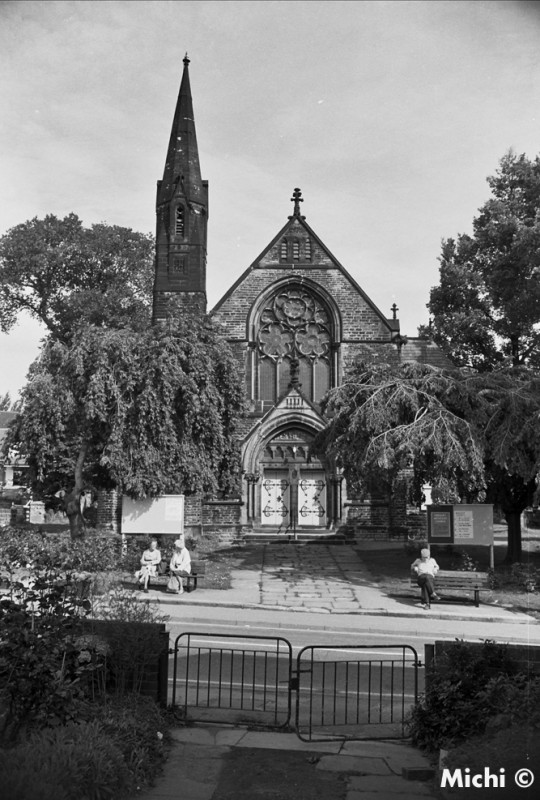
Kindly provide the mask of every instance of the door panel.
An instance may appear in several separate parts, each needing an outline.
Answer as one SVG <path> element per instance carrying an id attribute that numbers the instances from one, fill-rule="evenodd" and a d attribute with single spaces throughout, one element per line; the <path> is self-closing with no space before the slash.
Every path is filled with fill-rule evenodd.
<path id="1" fill-rule="evenodd" d="M 290 519 L 290 488 L 289 481 L 285 478 L 278 478 L 264 477 L 261 488 L 261 521 L 263 525 L 278 526 L 287 526 Z"/>
<path id="2" fill-rule="evenodd" d="M 326 483 L 322 477 L 311 477 L 307 478 L 301 478 L 298 485 L 298 524 L 324 527 L 326 524 Z"/>

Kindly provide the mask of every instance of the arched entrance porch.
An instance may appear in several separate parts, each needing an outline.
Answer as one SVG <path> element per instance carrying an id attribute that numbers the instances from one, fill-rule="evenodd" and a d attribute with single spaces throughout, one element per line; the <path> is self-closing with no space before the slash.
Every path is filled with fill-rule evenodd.
<path id="1" fill-rule="evenodd" d="M 248 447 L 246 454 L 246 497 L 247 522 L 255 528 L 282 533 L 294 533 L 298 531 L 320 531 L 334 527 L 341 517 L 341 479 L 329 466 L 318 459 L 309 457 L 309 448 L 317 429 L 296 420 L 291 420 L 258 438 L 257 446 Z"/>

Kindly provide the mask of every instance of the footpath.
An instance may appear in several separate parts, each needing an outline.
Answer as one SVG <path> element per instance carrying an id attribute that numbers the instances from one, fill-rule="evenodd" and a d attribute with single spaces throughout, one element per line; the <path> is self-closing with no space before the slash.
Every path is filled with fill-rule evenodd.
<path id="1" fill-rule="evenodd" d="M 384 594 L 365 566 L 358 548 L 346 545 L 339 547 L 294 545 L 290 544 L 261 547 L 261 561 L 232 571 L 232 588 L 225 590 L 201 589 L 177 597 L 154 589 L 146 597 L 160 604 L 174 619 L 244 625 L 256 623 L 277 630 L 283 626 L 322 631 L 373 630 L 384 632 L 386 624 L 396 630 L 396 617 L 402 634 L 424 629 L 428 618 L 442 636 L 492 638 L 502 641 L 521 640 L 540 645 L 540 623 L 530 615 L 482 603 L 477 609 L 470 601 L 438 603 L 426 612 L 420 605 L 418 597 L 391 598 Z M 422 754 L 406 742 L 365 740 L 303 743 L 294 733 L 266 732 L 206 725 L 176 729 L 173 733 L 174 744 L 164 774 L 153 789 L 142 796 L 147 800 L 418 800 L 443 797 Z"/>

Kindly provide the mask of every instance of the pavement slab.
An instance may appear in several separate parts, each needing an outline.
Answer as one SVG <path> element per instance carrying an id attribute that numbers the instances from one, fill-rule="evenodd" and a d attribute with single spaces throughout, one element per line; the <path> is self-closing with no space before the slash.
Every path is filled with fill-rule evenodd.
<path id="1" fill-rule="evenodd" d="M 385 800 L 432 799 L 438 796 L 431 782 L 408 781 L 400 777 L 402 768 L 427 765 L 427 761 L 408 744 L 389 741 L 303 742 L 293 733 L 274 731 L 250 731 L 245 728 L 197 725 L 173 730 L 173 746 L 163 774 L 158 780 L 156 786 L 140 795 L 145 800 L 252 800 L 259 797 L 263 800 L 296 800 L 300 797 L 315 800 Z"/>
<path id="2" fill-rule="evenodd" d="M 361 775 L 391 775 L 390 770 L 383 758 L 372 758 L 360 756 L 344 755 L 340 753 L 338 756 L 326 756 L 322 757 L 317 765 L 317 769 L 324 770 L 335 771 L 343 773 L 355 773 Z"/>

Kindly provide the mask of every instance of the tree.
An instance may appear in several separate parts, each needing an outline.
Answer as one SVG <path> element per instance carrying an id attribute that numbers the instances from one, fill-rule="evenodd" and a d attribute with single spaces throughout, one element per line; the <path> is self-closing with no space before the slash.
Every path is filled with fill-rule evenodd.
<path id="1" fill-rule="evenodd" d="M 85 229 L 80 219 L 73 213 L 61 219 L 49 214 L 42 220 L 35 218 L 12 228 L 0 240 L 0 330 L 8 332 L 22 312 L 26 312 L 43 323 L 55 339 L 67 343 L 83 323 L 118 328 L 127 327 L 142 330 L 150 323 L 153 270 L 153 237 L 120 227 L 98 224 Z"/>
<path id="2" fill-rule="evenodd" d="M 495 175 L 487 179 L 493 196 L 483 205 L 473 223 L 473 235 L 459 234 L 457 238 L 443 241 L 440 262 L 440 284 L 432 289 L 428 306 L 433 318 L 431 330 L 434 339 L 457 366 L 466 366 L 483 371 L 498 369 L 502 365 L 540 367 L 540 156 L 531 161 L 524 155 L 517 156 L 510 151 L 502 159 Z"/>
<path id="3" fill-rule="evenodd" d="M 346 479 L 354 488 L 366 483 L 366 477 L 391 484 L 403 470 L 412 469 L 416 484 L 432 483 L 438 501 L 500 502 L 508 522 L 508 560 L 519 560 L 521 553 L 519 516 L 531 499 L 540 465 L 540 378 L 522 369 L 487 374 L 471 372 L 441 370 L 432 366 L 409 362 L 398 366 L 355 364 L 341 387 L 331 391 L 323 404 L 330 421 L 313 443 L 314 454 L 335 460 L 337 465 L 343 467 Z"/>
<path id="4" fill-rule="evenodd" d="M 71 344 L 50 337 L 30 371 L 28 383 L 22 391 L 23 407 L 5 445 L 15 446 L 27 457 L 36 485 L 52 479 L 71 487 L 64 499 L 73 538 L 85 532 L 78 499 L 84 486 L 121 487 L 123 491 L 138 497 L 160 493 L 234 491 L 239 481 L 239 459 L 236 424 L 243 405 L 243 392 L 236 376 L 236 366 L 229 349 L 208 320 L 188 319 L 139 331 L 100 328 L 88 325 L 79 329 Z"/>

